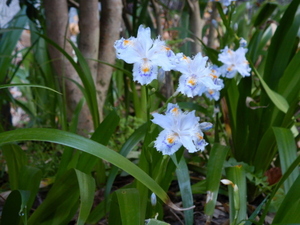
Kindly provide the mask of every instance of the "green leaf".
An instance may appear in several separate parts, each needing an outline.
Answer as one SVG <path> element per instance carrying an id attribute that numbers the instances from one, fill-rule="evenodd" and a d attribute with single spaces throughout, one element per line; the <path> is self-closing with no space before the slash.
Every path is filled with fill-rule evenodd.
<path id="1" fill-rule="evenodd" d="M 83 225 L 87 219 L 90 213 L 93 203 L 94 199 L 95 185 L 95 180 L 90 176 L 77 170 L 75 170 L 79 187 L 80 195 L 80 205 L 79 214 L 77 222 L 77 225 Z"/>
<path id="2" fill-rule="evenodd" d="M 119 124 L 120 118 L 117 114 L 115 110 L 114 110 L 109 113 L 95 131 L 92 136 L 91 139 L 103 145 L 107 145 L 110 139 L 116 128 Z M 78 163 L 76 168 L 86 173 L 90 173 L 94 167 L 98 160 L 98 158 L 92 155 L 91 155 L 84 152 L 80 155 L 78 162 Z M 101 175 L 105 175 L 103 172 Z"/>
<path id="3" fill-rule="evenodd" d="M 16 46 L 21 34 L 23 30 L 24 29 L 19 29 L 24 27 L 28 20 L 27 16 L 25 14 L 26 7 L 23 7 L 15 16 L 11 21 L 9 26 L 12 27 L 16 27 L 16 29 L 9 28 L 12 30 L 3 34 L 0 40 L 0 51 L 1 55 L 6 57 L 0 57 L 0 83 L 4 83 L 8 71 L 7 71 L 11 64 L 12 56 L 11 58 L 12 53 Z"/>
<path id="4" fill-rule="evenodd" d="M 276 8 L 277 8 L 278 4 L 274 2 L 267 2 L 261 6 L 257 13 L 253 16 L 252 20 L 253 22 L 253 26 L 258 27 L 262 26 L 269 18 Z"/>
<path id="5" fill-rule="evenodd" d="M 98 127 L 99 123 L 99 116 L 97 99 L 96 92 L 97 94 L 96 89 L 92 78 L 89 71 L 86 75 L 86 62 L 82 55 L 79 51 L 74 45 L 72 46 L 74 50 L 78 55 L 77 56 L 79 60 L 80 58 L 80 65 L 78 65 L 70 55 L 62 48 L 56 43 L 52 40 L 47 37 L 47 36 L 37 33 L 38 35 L 44 39 L 50 44 L 54 46 L 60 53 L 62 53 L 71 64 L 74 68 L 78 74 L 81 80 L 84 87 L 85 88 L 81 88 L 81 84 L 80 86 L 76 81 L 73 81 L 80 89 L 85 97 L 93 119 L 94 127 Z M 83 67 L 80 66 L 82 65 Z"/>
<path id="6" fill-rule="evenodd" d="M 278 109 L 285 113 L 288 111 L 289 105 L 285 98 L 281 95 L 270 89 L 266 82 L 265 82 L 256 69 L 255 69 L 252 63 L 251 63 L 252 65 L 251 65 L 254 72 L 258 77 L 264 89 L 271 100 L 276 106 Z"/>
<path id="7" fill-rule="evenodd" d="M 145 225 L 170 225 L 170 224 L 165 222 L 154 219 L 147 219 Z"/>
<path id="8" fill-rule="evenodd" d="M 24 166 L 21 168 L 21 172 L 19 174 L 19 182 L 18 189 L 23 191 L 23 190 L 28 192 L 28 200 L 26 201 L 26 205 L 28 213 L 29 213 L 31 208 L 33 204 L 37 194 L 39 190 L 39 186 L 42 178 L 42 171 L 39 169 L 32 167 L 28 166 Z"/>
<path id="9" fill-rule="evenodd" d="M 189 171 L 184 157 L 182 157 L 177 165 L 176 160 L 176 156 L 174 153 L 171 157 L 176 165 L 176 173 L 179 186 L 182 199 L 182 203 L 184 208 L 192 207 L 193 205 L 193 199 L 190 181 Z M 192 225 L 194 221 L 193 212 L 193 208 L 189 209 L 191 210 L 184 211 L 184 216 L 185 224 L 188 225 Z"/>
<path id="10" fill-rule="evenodd" d="M 300 50 L 293 58 L 284 72 L 284 74 L 282 77 L 279 82 L 278 88 L 278 92 L 282 94 L 287 100 L 290 104 L 294 99 L 298 98 L 300 90 L 299 85 L 300 87 L 300 75 L 299 77 L 300 71 Z"/>
<path id="11" fill-rule="evenodd" d="M 244 167 L 241 165 L 236 165 L 238 166 L 231 167 L 227 167 L 226 170 L 227 179 L 228 179 L 233 182 L 233 184 L 237 185 L 238 189 L 238 191 L 234 190 L 234 189 L 230 184 L 228 188 L 229 192 L 230 218 L 230 222 L 234 224 L 238 224 L 242 221 L 247 219 L 247 196 L 246 179 L 246 175 Z"/>
<path id="12" fill-rule="evenodd" d="M 26 154 L 24 152 L 20 147 L 14 144 L 6 145 L 1 147 L 6 160 L 8 169 L 10 185 L 12 190 L 28 191 L 28 198 L 26 202 L 27 211 L 29 212 L 38 192 L 40 183 L 42 177 L 42 173 L 39 169 L 32 167 L 28 166 Z"/>
<path id="13" fill-rule="evenodd" d="M 9 176 L 9 180 L 10 186 L 12 190 L 18 190 L 20 185 L 19 181 L 20 175 L 22 170 L 21 170 L 24 166 L 28 165 L 27 158 L 27 157 L 24 151 L 17 145 L 13 144 L 8 144 L 10 145 L 5 145 L 1 146 L 1 149 L 5 158 L 7 164 Z"/>
<path id="14" fill-rule="evenodd" d="M 276 138 L 280 160 L 281 169 L 282 173 L 285 173 L 289 167 L 297 157 L 297 149 L 296 147 L 295 140 L 291 131 L 291 130 L 285 128 L 273 127 L 273 130 Z M 287 179 L 284 183 L 285 194 L 286 193 L 287 193 L 292 185 L 299 175 L 299 171 L 296 167 L 295 169 Z"/>
<path id="15" fill-rule="evenodd" d="M 109 195 L 106 199 L 106 201 L 103 201 L 94 208 L 90 214 L 86 222 L 89 224 L 95 224 L 102 218 L 106 215 L 108 210 L 110 207 L 111 199 L 111 195 Z"/>
<path id="16" fill-rule="evenodd" d="M 122 147 L 120 151 L 120 154 L 125 157 L 126 157 L 131 150 L 140 142 L 145 135 L 148 129 L 148 123 L 145 123 L 136 130 L 135 131 L 127 140 Z M 108 177 L 106 184 L 105 195 L 106 197 L 110 193 L 114 180 L 117 175 L 118 171 L 118 167 L 113 166 L 110 171 Z"/>
<path id="17" fill-rule="evenodd" d="M 260 223 L 263 223 L 267 214 L 272 200 L 276 194 L 278 190 L 283 184 L 284 182 L 290 175 L 294 170 L 297 166 L 298 169 L 300 161 L 300 156 L 298 156 L 295 160 L 289 167 L 286 172 L 287 173 L 284 173 L 280 180 L 273 189 L 268 201 L 263 212 L 262 216 L 260 218 Z M 297 180 L 299 178 L 298 176 Z"/>
<path id="18" fill-rule="evenodd" d="M 261 210 L 262 210 L 264 205 L 268 199 L 268 196 L 266 197 L 265 198 L 254 211 L 248 219 L 244 225 L 250 225 L 254 224 L 251 222 L 256 220 L 255 219 L 259 214 Z"/>
<path id="19" fill-rule="evenodd" d="M 12 84 L 0 85 L 0 89 L 8 88 L 13 87 L 25 87 L 23 86 L 28 87 L 35 87 L 44 89 L 49 90 L 56 93 L 61 95 L 61 93 L 53 89 L 42 85 L 30 84 L 18 84 L 14 83 Z"/>
<path id="20" fill-rule="evenodd" d="M 283 223 L 300 223 L 300 216 L 299 212 L 300 204 L 300 188 L 299 190 L 300 182 L 300 176 L 298 176 L 298 177 L 293 184 L 283 201 L 278 211 L 277 212 L 273 221 L 274 224 L 278 223 L 282 224 Z"/>
<path id="21" fill-rule="evenodd" d="M 159 197 L 162 201 L 166 203 L 171 207 L 178 209 L 170 200 L 167 194 L 152 178 L 133 163 L 116 152 L 98 143 L 88 139 L 75 134 L 64 131 L 52 129 L 40 128 L 31 128 L 29 129 L 22 129 L 0 133 L 0 144 L 4 144 L 12 142 L 21 141 L 31 140 L 40 141 L 45 141 L 60 144 L 81 150 L 97 157 L 105 160 L 117 166 L 133 176 L 142 183 Z"/>
<path id="22" fill-rule="evenodd" d="M 224 162 L 228 153 L 229 149 L 227 146 L 225 146 L 215 143 L 217 144 L 214 144 L 210 152 L 209 160 L 208 161 L 207 168 L 206 189 L 208 193 L 207 196 L 208 200 L 205 206 L 205 214 L 209 216 L 212 216 L 214 212 L 218 194 L 222 172 Z"/>
<path id="23" fill-rule="evenodd" d="M 117 224 L 128 225 L 139 224 L 140 222 L 140 212 L 139 214 L 140 207 L 140 203 L 139 194 L 138 190 L 134 188 L 129 188 L 131 189 L 120 189 L 114 192 L 114 194 L 110 207 L 109 225 L 110 224 Z"/>
<path id="24" fill-rule="evenodd" d="M 2 211 L 1 220 L 1 224 L 19 225 L 20 220 L 21 218 L 20 214 L 22 202 L 22 198 L 21 193 L 17 190 L 15 190 L 11 192 L 6 200 Z"/>
<path id="25" fill-rule="evenodd" d="M 89 175 L 83 173 L 77 170 L 72 169 L 68 171 L 57 180 L 56 180 L 54 184 L 48 193 L 46 198 L 43 202 L 32 215 L 29 219 L 28 222 L 29 225 L 41 224 L 45 225 L 48 224 L 67 224 L 74 216 L 78 208 L 79 202 L 79 196 L 80 198 L 80 206 L 79 215 L 78 219 L 77 224 L 84 224 L 89 214 L 93 202 L 94 196 L 95 184 L 93 178 Z"/>
<path id="26" fill-rule="evenodd" d="M 296 0 L 291 2 L 288 6 L 279 22 L 279 26 L 278 26 L 274 35 L 272 39 L 270 47 L 268 49 L 268 54 L 265 67 L 264 75 L 264 79 L 270 88 L 276 90 L 279 80 L 283 74 L 285 69 L 294 53 L 294 44 L 297 40 L 297 36 L 300 24 L 300 13 L 298 9 L 300 2 L 299 0 Z"/>

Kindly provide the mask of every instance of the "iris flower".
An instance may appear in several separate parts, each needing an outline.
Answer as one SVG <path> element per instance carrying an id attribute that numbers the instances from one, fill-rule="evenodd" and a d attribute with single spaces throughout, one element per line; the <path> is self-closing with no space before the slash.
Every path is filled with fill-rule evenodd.
<path id="1" fill-rule="evenodd" d="M 160 67 L 165 71 L 170 71 L 173 67 L 172 60 L 171 58 L 175 56 L 171 49 L 167 47 L 164 41 L 160 40 L 159 36 L 156 40 L 151 39 L 151 33 L 150 28 L 145 28 L 141 25 L 138 30 L 137 38 L 131 37 L 128 39 L 120 38 L 122 39 L 116 41 L 114 45 L 117 54 L 117 58 L 124 60 L 126 63 L 133 64 L 133 79 L 143 85 L 151 83 L 155 79 L 157 79 L 158 71 L 158 67 Z"/>
<path id="2" fill-rule="evenodd" d="M 171 155 L 175 153 L 182 145 L 191 153 L 199 151 L 203 151 L 208 143 L 203 138 L 204 135 L 202 131 L 210 129 L 212 126 L 212 124 L 207 122 L 203 123 L 199 123 L 200 118 L 195 116 L 195 111 L 187 112 L 182 112 L 178 105 L 169 103 L 165 115 L 154 113 L 152 114 L 153 116 L 152 122 L 160 126 L 164 129 L 159 135 L 155 141 L 155 148 L 159 151 L 164 155 Z"/>
<path id="3" fill-rule="evenodd" d="M 233 78 L 236 74 L 237 72 L 241 74 L 243 77 L 248 76 L 250 76 L 250 72 L 251 70 L 249 66 L 249 62 L 247 60 L 245 56 L 247 49 L 242 47 L 239 48 L 235 51 L 234 51 L 230 49 L 226 46 L 221 52 L 218 57 L 218 60 L 224 64 L 220 69 L 221 69 L 222 76 L 224 76 L 228 78 Z"/>
<path id="4" fill-rule="evenodd" d="M 219 100 L 220 96 L 220 88 L 222 89 L 224 86 L 223 80 L 218 77 L 222 74 L 220 74 L 220 70 L 217 66 L 213 65 L 210 68 L 211 73 L 210 74 L 211 78 L 212 77 L 214 84 L 219 88 L 217 89 L 208 89 L 204 94 L 211 100 Z"/>
<path id="5" fill-rule="evenodd" d="M 236 0 L 211 0 L 213 1 L 220 2 L 225 6 L 229 6 L 231 3 L 232 2 Z"/>
<path id="6" fill-rule="evenodd" d="M 220 90 L 222 87 L 216 83 L 211 75 L 211 71 L 209 67 L 208 68 L 207 63 L 208 57 L 202 57 L 201 53 L 199 53 L 192 59 L 186 56 L 181 53 L 175 55 L 177 59 L 176 64 L 176 70 L 182 73 L 181 77 L 179 79 L 179 85 L 177 91 L 189 97 L 193 97 L 198 95 L 200 96 L 204 93 L 210 90 Z"/>

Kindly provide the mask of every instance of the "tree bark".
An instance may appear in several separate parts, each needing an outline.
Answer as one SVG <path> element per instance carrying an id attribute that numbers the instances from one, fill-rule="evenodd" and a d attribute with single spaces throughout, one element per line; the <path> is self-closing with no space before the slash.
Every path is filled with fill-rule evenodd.
<path id="1" fill-rule="evenodd" d="M 83 0 L 79 0 L 79 29 L 80 31 L 78 47 L 83 55 L 87 60 L 91 73 L 95 82 L 96 82 L 98 62 L 88 59 L 98 59 L 99 49 L 99 19 L 98 0 L 88 0 L 90 1 Z"/>
<path id="2" fill-rule="evenodd" d="M 198 39 L 202 39 L 202 34 L 203 22 L 201 18 L 200 12 L 200 8 L 198 0 L 187 0 L 188 5 L 190 10 L 190 15 L 189 20 L 190 28 L 189 28 L 192 33 L 192 37 L 194 41 L 191 45 L 191 53 L 195 55 L 196 54 L 201 51 L 201 47 L 200 43 Z"/>
<path id="3" fill-rule="evenodd" d="M 68 19 L 68 8 L 66 0 L 44 0 L 44 4 L 46 20 L 46 26 L 47 36 L 64 49 L 67 53 L 72 54 L 72 46 L 65 40 L 69 38 Z M 72 66 L 56 48 L 50 45 L 49 46 L 49 53 L 52 60 L 53 66 L 55 71 L 60 78 L 61 86 L 65 85 L 66 95 L 67 113 L 69 121 L 72 117 L 75 109 L 78 103 L 83 96 L 81 92 L 74 82 L 70 81 L 71 80 L 81 83 L 80 79 L 74 68 Z M 85 104 L 82 109 L 79 116 L 77 131 L 79 134 L 87 136 L 89 131 L 90 133 L 93 129 L 93 123 L 90 112 L 86 104 Z"/>
<path id="4" fill-rule="evenodd" d="M 216 6 L 216 4 L 212 4 L 212 9 L 210 21 L 209 31 L 208 35 L 207 46 L 211 48 L 217 48 L 216 43 L 216 39 L 217 35 L 216 28 L 213 22 L 213 21 L 217 22 L 216 21 L 218 14 L 218 12 Z M 216 2 L 211 2 L 214 3 Z"/>
<path id="5" fill-rule="evenodd" d="M 122 10 L 123 6 L 121 0 L 102 0 L 101 3 L 100 35 L 99 58 L 100 61 L 104 61 L 110 64 L 114 64 L 116 56 L 115 54 L 114 43 L 119 38 L 122 19 Z M 100 63 L 98 65 L 98 70 L 96 86 L 98 97 L 98 104 L 100 116 L 100 120 L 103 120 L 103 109 L 112 74 L 113 68 L 110 66 Z"/>

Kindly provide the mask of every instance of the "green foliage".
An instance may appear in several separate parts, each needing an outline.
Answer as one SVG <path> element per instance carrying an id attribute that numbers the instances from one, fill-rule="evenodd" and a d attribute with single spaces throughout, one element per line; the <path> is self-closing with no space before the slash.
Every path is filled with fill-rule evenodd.
<path id="1" fill-rule="evenodd" d="M 268 212 L 276 213 L 273 224 L 287 224 L 300 223 L 299 212 L 299 164 L 300 160 L 299 149 L 295 143 L 299 140 L 300 54 L 299 48 L 300 0 L 294 0 L 283 6 L 276 2 L 266 1 L 260 5 L 254 1 L 232 3 L 225 9 L 221 3 L 199 1 L 202 19 L 208 21 L 203 30 L 203 39 L 199 39 L 204 54 L 208 56 L 211 63 L 221 66 L 217 56 L 225 46 L 237 50 L 241 37 L 249 41 L 247 56 L 251 69 L 251 76 L 242 78 L 238 75 L 232 79 L 224 78 L 224 87 L 221 92 L 220 100 L 212 101 L 205 97 L 188 98 L 181 94 L 166 95 L 165 89 L 175 90 L 178 86 L 179 72 L 168 72 L 172 79 L 164 86 L 157 80 L 146 86 L 142 86 L 132 80 L 132 66 L 117 60 L 115 66 L 99 60 L 98 62 L 115 68 L 104 110 L 104 118 L 99 118 L 96 87 L 87 60 L 73 42 L 67 40 L 73 48 L 76 59 L 46 35 L 42 10 L 37 12 L 33 4 L 27 2 L 27 7 L 39 14 L 33 17 L 24 6 L 11 22 L 8 28 L 0 30 L 0 113 L 9 106 L 22 108 L 30 120 L 22 123 L 25 129 L 16 128 L 8 132 L 0 119 L 1 174 L 8 174 L 8 180 L 1 189 L 11 191 L 5 200 L 0 224 L 67 224 L 75 218 L 77 224 L 96 224 L 101 220 L 113 224 L 167 224 L 164 220 L 164 203 L 175 210 L 184 210 L 171 202 L 168 191 L 176 186 L 176 200 L 180 201 L 185 209 L 180 219 L 186 224 L 193 224 L 197 215 L 194 211 L 195 194 L 206 195 L 205 212 L 208 224 L 212 221 L 219 195 L 229 201 L 229 218 L 231 224 L 263 224 Z M 205 139 L 209 144 L 204 152 L 187 155 L 183 148 L 171 156 L 163 155 L 156 150 L 154 142 L 161 129 L 151 122 L 153 112 L 163 112 L 170 102 L 177 103 L 183 109 L 189 111 L 195 110 L 202 120 L 213 123 L 214 127 L 205 133 Z M 131 14 L 126 14 L 126 27 L 123 31 L 124 37 L 134 36 L 141 23 L 159 32 L 157 21 L 163 21 L 158 12 L 154 8 L 154 3 L 161 8 L 164 15 L 163 35 L 175 53 L 181 51 L 189 57 L 191 50 L 189 22 L 191 12 L 184 1 L 158 1 L 136 0 L 125 5 Z M 53 45 L 74 68 L 82 84 L 72 80 L 82 92 L 83 98 L 79 100 L 76 109 L 67 117 L 66 96 L 60 80 L 54 76 L 47 45 Z M 94 129 L 89 139 L 76 134 L 80 111 L 86 102 L 90 111 Z M 29 26 L 32 46 L 16 51 L 17 42 L 30 17 Z M 280 167 L 282 175 L 276 184 L 269 184 L 266 174 L 273 167 Z M 254 211 L 248 214 L 247 207 L 258 196 L 263 198 Z M 39 205 L 33 207 L 35 198 L 43 189 L 48 194 Z M 13 97 L 9 90 L 15 86 L 22 93 L 22 97 Z M 214 30 L 217 37 L 209 47 L 206 40 Z M 219 182 L 226 178 L 230 184 L 227 188 Z M 211 9 L 218 17 L 206 18 Z M 158 197 L 156 204 L 150 202 L 152 194 Z M 121 179 L 126 181 L 121 185 L 115 182 Z M 17 55 L 23 56 L 16 65 Z M 217 24 L 210 23 L 210 19 L 215 19 Z"/>

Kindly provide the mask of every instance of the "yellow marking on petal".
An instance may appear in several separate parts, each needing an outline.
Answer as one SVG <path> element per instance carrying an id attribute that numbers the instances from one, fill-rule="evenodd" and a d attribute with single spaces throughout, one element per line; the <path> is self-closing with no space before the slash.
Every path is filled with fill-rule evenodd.
<path id="1" fill-rule="evenodd" d="M 231 72 L 233 69 L 232 67 L 234 66 L 231 66 L 227 68 L 227 71 Z"/>
<path id="2" fill-rule="evenodd" d="M 168 138 L 167 136 L 167 141 L 169 144 L 173 144 L 175 142 L 175 138 L 173 136 L 169 136 Z"/>
<path id="3" fill-rule="evenodd" d="M 177 115 L 179 112 L 178 108 L 174 107 L 171 111 L 173 113 Z"/>
<path id="4" fill-rule="evenodd" d="M 208 91 L 210 95 L 211 95 L 215 92 L 212 90 L 210 90 Z"/>
<path id="5" fill-rule="evenodd" d="M 227 50 L 227 51 L 229 54 L 233 54 L 232 50 L 230 49 Z"/>
<path id="6" fill-rule="evenodd" d="M 203 138 L 203 136 L 198 133 L 196 135 L 199 140 L 202 140 Z"/>
<path id="7" fill-rule="evenodd" d="M 197 83 L 198 82 L 194 79 L 192 78 L 188 80 L 188 83 L 193 86 L 195 86 Z"/>
<path id="8" fill-rule="evenodd" d="M 210 76 L 214 79 L 218 78 L 218 76 L 216 76 L 216 75 L 211 73 Z"/>
<path id="9" fill-rule="evenodd" d="M 167 51 L 172 50 L 168 47 L 164 46 L 164 49 Z"/>
<path id="10" fill-rule="evenodd" d="M 249 65 L 249 63 L 246 59 L 246 61 L 244 61 L 244 63 Z"/>
<path id="11" fill-rule="evenodd" d="M 142 71 L 145 73 L 149 72 L 150 70 L 151 69 L 147 66 L 143 66 L 145 67 L 142 67 Z"/>
<path id="12" fill-rule="evenodd" d="M 128 40 L 124 40 L 123 43 L 125 46 L 128 45 L 132 44 L 132 41 Z"/>
<path id="13" fill-rule="evenodd" d="M 188 60 L 188 57 L 184 55 L 182 58 L 185 60 Z"/>

